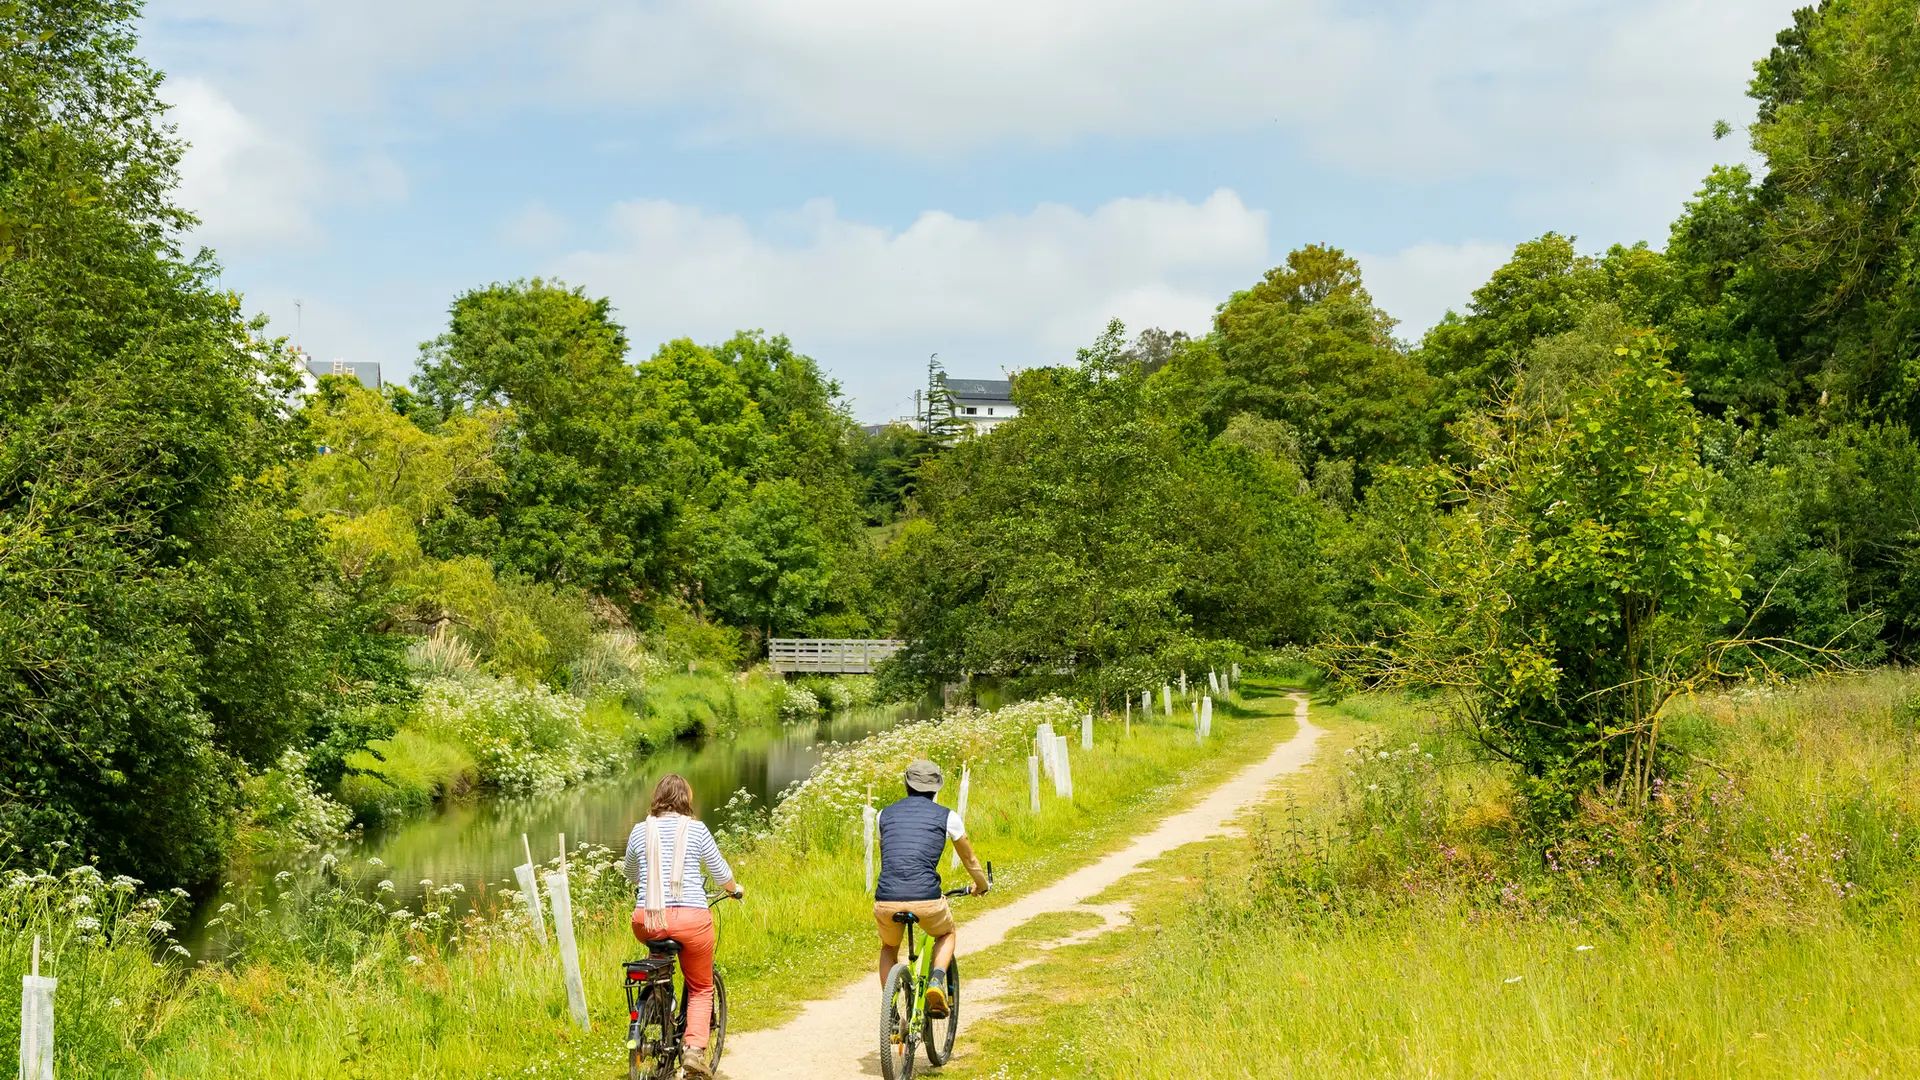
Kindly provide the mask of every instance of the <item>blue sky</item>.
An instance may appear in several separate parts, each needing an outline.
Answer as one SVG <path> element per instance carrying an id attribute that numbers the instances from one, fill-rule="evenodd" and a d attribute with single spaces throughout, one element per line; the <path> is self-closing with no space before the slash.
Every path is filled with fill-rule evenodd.
<path id="1" fill-rule="evenodd" d="M 1305 242 L 1335 243 L 1360 257 L 1375 295 L 1412 337 L 1469 294 L 1518 242 L 1551 229 L 1578 235 L 1582 248 L 1665 238 L 1666 226 L 1712 163 L 1745 159 L 1744 139 L 1711 140 L 1713 121 L 1749 122 L 1744 84 L 1794 5 L 1772 0 L 1373 0 L 974 0 L 968 3 L 861 0 L 544 0 L 150 0 L 142 32 L 190 149 L 180 195 L 225 266 L 224 282 L 318 357 L 381 361 L 389 378 L 405 377 L 459 290 L 497 280 L 554 275 L 613 301 L 640 354 L 675 336 L 713 342 L 742 327 L 784 332 L 840 380 L 861 420 L 881 420 L 906 410 L 930 352 L 969 378 L 1068 358 L 1109 319 L 1202 332 L 1214 305 Z"/>

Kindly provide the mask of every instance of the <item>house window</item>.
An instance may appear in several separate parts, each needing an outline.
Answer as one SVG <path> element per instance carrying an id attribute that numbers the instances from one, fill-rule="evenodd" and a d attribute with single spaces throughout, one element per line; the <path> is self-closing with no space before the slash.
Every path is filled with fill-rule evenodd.
<path id="1" fill-rule="evenodd" d="M 988 407 L 988 415 L 990 416 L 994 414 L 994 411 L 992 407 Z"/>
<path id="2" fill-rule="evenodd" d="M 966 414 L 971 415 L 977 415 L 978 411 L 976 407 L 967 407 L 966 410 Z"/>

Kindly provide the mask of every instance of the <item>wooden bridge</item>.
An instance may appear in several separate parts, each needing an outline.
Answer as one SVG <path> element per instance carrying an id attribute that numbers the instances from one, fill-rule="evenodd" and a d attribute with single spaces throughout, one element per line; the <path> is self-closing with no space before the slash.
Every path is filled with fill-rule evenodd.
<path id="1" fill-rule="evenodd" d="M 784 673 L 826 673 L 865 674 L 873 672 L 877 664 L 900 651 L 906 642 L 890 639 L 803 639 L 773 638 L 769 641 L 769 663 L 774 670 Z"/>

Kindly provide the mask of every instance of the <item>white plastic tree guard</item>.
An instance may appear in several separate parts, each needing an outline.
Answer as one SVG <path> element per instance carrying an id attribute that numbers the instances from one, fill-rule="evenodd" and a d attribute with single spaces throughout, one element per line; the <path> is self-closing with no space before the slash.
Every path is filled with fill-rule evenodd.
<path id="1" fill-rule="evenodd" d="M 565 864 L 564 834 L 561 834 L 561 863 L 559 871 L 544 875 L 551 904 L 562 969 L 570 1011 L 583 1031 L 591 1031 L 572 917 L 568 876 Z"/>
<path id="2" fill-rule="evenodd" d="M 1073 797 L 1073 789 L 1068 752 L 1068 741 L 1066 736 L 1057 736 L 1056 745 L 1056 789 L 1061 796 L 1071 801 Z"/>
<path id="3" fill-rule="evenodd" d="M 1091 750 L 1093 745 L 1093 714 L 1083 714 L 1081 725 L 1081 746 L 1083 750 Z"/>
<path id="4" fill-rule="evenodd" d="M 1028 765 L 1030 800 L 1030 813 L 1038 814 L 1040 807 L 1039 760 L 1037 755 L 1028 755 Z"/>
<path id="5" fill-rule="evenodd" d="M 970 766 L 963 766 L 956 811 L 963 823 L 966 817 L 970 791 Z M 953 851 L 950 865 L 956 867 L 960 865 L 960 857 L 956 847 Z"/>
<path id="6" fill-rule="evenodd" d="M 514 873 L 540 944 L 544 947 L 548 942 L 545 920 L 535 868 L 531 855 L 529 838 L 523 832 L 523 848 L 526 853 L 527 862 L 514 868 Z"/>
<path id="7" fill-rule="evenodd" d="M 22 977 L 21 1032 L 18 1076 L 23 1080 L 53 1080 L 54 1038 L 54 997 L 57 979 L 40 975 L 40 937 L 36 935 L 33 942 L 30 973 Z"/>
<path id="8" fill-rule="evenodd" d="M 874 853 L 877 827 L 877 811 L 870 803 L 862 807 L 862 817 L 864 860 L 864 868 L 863 881 L 865 894 L 872 894 L 875 889 Z"/>

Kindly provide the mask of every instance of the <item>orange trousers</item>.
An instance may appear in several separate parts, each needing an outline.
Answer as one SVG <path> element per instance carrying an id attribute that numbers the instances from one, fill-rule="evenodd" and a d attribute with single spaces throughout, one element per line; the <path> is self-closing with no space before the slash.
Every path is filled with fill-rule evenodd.
<path id="1" fill-rule="evenodd" d="M 716 941 L 711 911 L 704 908 L 666 907 L 664 913 L 667 925 L 664 930 L 651 930 L 645 927 L 645 911 L 637 908 L 632 915 L 632 928 L 637 940 L 644 941 L 670 939 L 680 943 L 679 966 L 688 989 L 685 1047 L 704 1050 L 709 1043 L 714 1001 L 713 965 Z"/>

